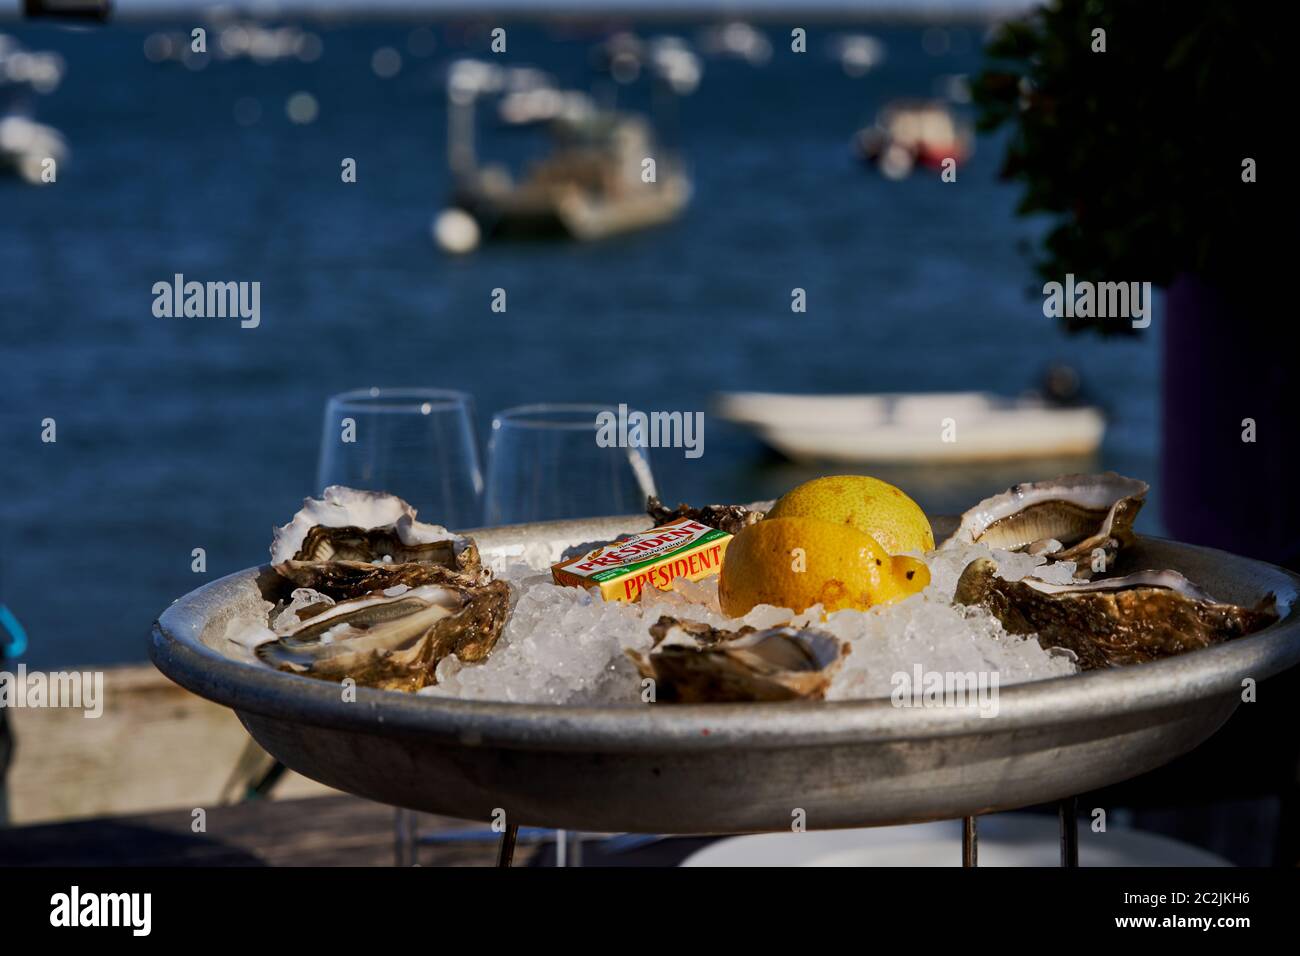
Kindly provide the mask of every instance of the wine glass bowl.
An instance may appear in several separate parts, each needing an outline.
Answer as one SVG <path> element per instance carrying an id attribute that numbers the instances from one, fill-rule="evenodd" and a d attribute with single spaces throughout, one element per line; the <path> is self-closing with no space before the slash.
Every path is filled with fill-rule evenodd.
<path id="1" fill-rule="evenodd" d="M 601 516 L 642 511 L 648 496 L 656 492 L 647 449 L 598 443 L 598 416 L 604 412 L 615 413 L 612 405 L 543 403 L 513 407 L 494 414 L 488 448 L 488 473 L 485 497 L 485 522 L 491 525 Z"/>
<path id="2" fill-rule="evenodd" d="M 466 393 L 441 388 L 371 388 L 332 395 L 325 408 L 316 490 L 335 484 L 398 495 L 415 507 L 422 520 L 455 528 L 473 527 L 482 521 L 483 476 L 475 431 L 472 398 Z"/>

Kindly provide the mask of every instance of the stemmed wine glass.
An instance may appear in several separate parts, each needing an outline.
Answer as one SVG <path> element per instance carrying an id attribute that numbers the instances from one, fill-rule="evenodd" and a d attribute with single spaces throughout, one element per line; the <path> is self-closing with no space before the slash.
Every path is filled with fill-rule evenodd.
<path id="1" fill-rule="evenodd" d="M 428 388 L 371 388 L 340 393 L 327 400 L 317 474 L 317 493 L 332 484 L 393 494 L 415 506 L 419 520 L 460 530 L 481 524 L 483 483 L 471 396 L 459 391 Z M 416 814 L 398 807 L 395 818 L 396 854 L 398 865 L 415 863 L 419 840 Z"/>
<path id="2" fill-rule="evenodd" d="M 332 484 L 395 494 L 416 507 L 419 520 L 461 530 L 481 523 L 483 478 L 474 426 L 472 398 L 465 393 L 446 389 L 373 387 L 338 394 L 327 400 L 317 476 L 317 492 Z"/>
<path id="3" fill-rule="evenodd" d="M 656 492 L 647 448 L 603 446 L 597 442 L 598 414 L 615 410 L 605 405 L 549 403 L 520 406 L 497 412 L 493 417 L 488 450 L 488 476 L 485 500 L 486 523 L 500 524 L 624 514 L 644 510 L 647 496 Z"/>
<path id="4" fill-rule="evenodd" d="M 597 442 L 598 414 L 615 410 L 605 405 L 544 403 L 520 406 L 497 412 L 493 417 L 488 449 L 488 476 L 485 503 L 486 523 L 494 525 L 623 514 L 641 511 L 656 488 L 646 448 L 605 446 Z M 556 834 L 556 866 L 581 865 L 581 835 L 558 830 Z"/>

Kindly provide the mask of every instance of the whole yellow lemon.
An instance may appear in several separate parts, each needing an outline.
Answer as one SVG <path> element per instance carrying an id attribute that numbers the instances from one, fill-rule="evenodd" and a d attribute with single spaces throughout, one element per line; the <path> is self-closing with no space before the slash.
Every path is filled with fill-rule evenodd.
<path id="1" fill-rule="evenodd" d="M 768 513 L 769 518 L 806 517 L 853 527 L 871 536 L 891 554 L 913 551 L 929 551 L 934 549 L 933 532 L 924 512 L 915 502 L 897 487 L 874 477 L 849 475 L 818 478 L 797 486 L 782 497 Z"/>
<path id="2" fill-rule="evenodd" d="M 834 524 L 812 518 L 792 518 L 767 518 L 741 530 L 730 542 L 719 577 L 719 597 L 722 610 L 730 617 L 742 617 L 760 603 L 789 608 L 798 613 L 817 603 L 830 612 L 846 608 L 863 609 L 894 602 L 925 589 L 931 579 L 925 563 L 907 556 L 892 556 L 869 535 L 844 524 Z"/>

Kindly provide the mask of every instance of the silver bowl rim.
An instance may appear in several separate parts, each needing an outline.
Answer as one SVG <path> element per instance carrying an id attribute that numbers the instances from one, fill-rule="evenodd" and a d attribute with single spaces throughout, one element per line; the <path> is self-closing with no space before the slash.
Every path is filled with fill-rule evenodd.
<path id="1" fill-rule="evenodd" d="M 1187 705 L 1187 701 L 1241 690 L 1244 678 L 1263 680 L 1300 662 L 1300 617 L 1295 606 L 1300 577 L 1268 563 L 1146 535 L 1146 540 L 1247 566 L 1254 578 L 1289 585 L 1290 594 L 1277 590 L 1279 601 L 1290 604 L 1278 622 L 1247 637 L 1151 663 L 1001 686 L 996 717 L 983 717 L 975 707 L 896 708 L 889 698 L 813 702 L 583 706 L 464 700 L 359 687 L 353 701 L 344 701 L 338 684 L 282 672 L 226 657 L 199 640 L 211 598 L 240 582 L 275 572 L 267 565 L 246 569 L 205 584 L 174 602 L 153 625 L 149 656 L 160 671 L 184 688 L 241 712 L 370 734 L 413 735 L 471 746 L 606 752 L 753 749 L 912 740 L 1008 731 L 1071 723 L 1099 714 L 1152 711 Z M 531 524 L 533 529 L 573 522 Z"/>

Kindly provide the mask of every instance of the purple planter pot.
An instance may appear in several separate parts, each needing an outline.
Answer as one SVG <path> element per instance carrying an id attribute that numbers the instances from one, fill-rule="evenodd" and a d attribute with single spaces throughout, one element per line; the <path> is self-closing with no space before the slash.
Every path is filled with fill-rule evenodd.
<path id="1" fill-rule="evenodd" d="M 1162 483 L 1163 519 L 1172 537 L 1294 567 L 1300 554 L 1300 489 L 1293 462 L 1293 444 L 1299 439 L 1291 378 L 1297 357 L 1279 330 L 1287 325 L 1258 291 L 1232 295 L 1187 273 L 1176 278 L 1167 290 L 1163 339 L 1163 428 Z M 1254 442 L 1243 440 L 1250 419 L 1254 424 Z"/>

